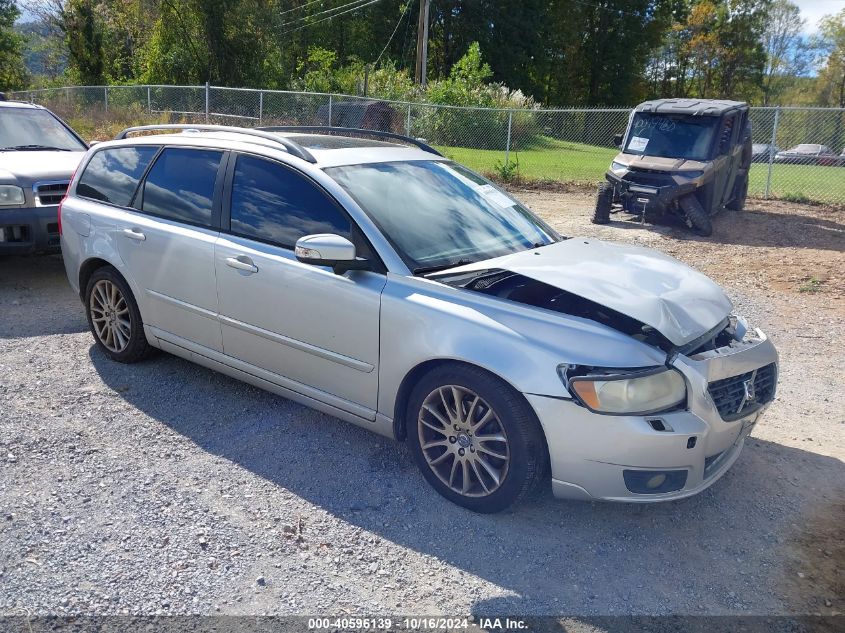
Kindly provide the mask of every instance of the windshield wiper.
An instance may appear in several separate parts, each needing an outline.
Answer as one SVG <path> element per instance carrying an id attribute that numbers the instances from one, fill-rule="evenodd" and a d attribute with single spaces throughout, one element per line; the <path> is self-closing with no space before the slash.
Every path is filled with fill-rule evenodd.
<path id="1" fill-rule="evenodd" d="M 69 149 L 37 144 L 30 144 L 28 145 L 19 145 L 0 148 L 0 151 L 71 151 Z"/>
<path id="2" fill-rule="evenodd" d="M 423 275 L 444 270 L 445 270 L 459 266 L 476 263 L 472 261 L 464 259 L 461 259 L 456 261 L 444 264 L 416 268 L 412 271 L 414 275 Z"/>

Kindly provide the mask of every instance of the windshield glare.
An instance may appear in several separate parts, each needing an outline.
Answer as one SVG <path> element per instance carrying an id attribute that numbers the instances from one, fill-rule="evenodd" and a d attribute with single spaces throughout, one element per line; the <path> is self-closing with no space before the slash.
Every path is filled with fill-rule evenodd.
<path id="1" fill-rule="evenodd" d="M 50 147 L 62 150 L 83 151 L 87 148 L 63 125 L 50 113 L 44 110 L 24 108 L 1 108 L 0 113 L 0 150 L 13 147 L 33 145 Z"/>
<path id="2" fill-rule="evenodd" d="M 556 233 L 519 203 L 478 175 L 455 163 L 440 161 L 414 161 L 368 164 L 326 168 L 326 172 L 342 186 L 374 221 L 394 246 L 411 270 L 422 272 L 427 269 L 479 261 L 552 243 L 560 239 Z"/>
<path id="3" fill-rule="evenodd" d="M 636 113 L 633 121 L 624 152 L 631 154 L 694 160 L 709 160 L 713 137 L 719 119 L 715 117 L 689 118 L 691 117 L 643 113 Z"/>

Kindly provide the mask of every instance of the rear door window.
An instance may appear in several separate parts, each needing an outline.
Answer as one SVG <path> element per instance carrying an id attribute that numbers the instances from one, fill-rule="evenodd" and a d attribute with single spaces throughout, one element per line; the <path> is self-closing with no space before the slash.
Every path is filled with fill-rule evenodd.
<path id="1" fill-rule="evenodd" d="M 79 196 L 122 206 L 129 206 L 140 179 L 160 147 L 147 145 L 134 147 L 120 147 L 105 149 L 96 152 L 87 165 L 77 185 L 76 192 Z"/>
<path id="2" fill-rule="evenodd" d="M 259 158 L 243 155 L 238 157 L 234 172 L 231 199 L 231 232 L 242 236 L 272 243 L 292 250 L 298 238 L 311 234 L 324 233 L 338 234 L 351 239 L 351 221 L 322 190 L 306 177 L 277 163 Z"/>
<path id="3" fill-rule="evenodd" d="M 207 227 L 214 226 L 213 216 L 214 196 L 217 177 L 223 155 L 223 151 L 182 148 L 165 148 L 150 170 L 144 182 L 140 208 L 144 213 L 177 221 Z"/>

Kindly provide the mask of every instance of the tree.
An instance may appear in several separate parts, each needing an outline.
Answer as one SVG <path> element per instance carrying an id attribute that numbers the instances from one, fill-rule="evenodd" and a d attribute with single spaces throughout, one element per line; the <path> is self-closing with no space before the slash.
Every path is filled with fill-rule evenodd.
<path id="1" fill-rule="evenodd" d="M 14 30 L 14 24 L 20 14 L 16 4 L 13 0 L 0 0 L 0 90 L 18 89 L 24 87 L 27 81 L 27 75 L 23 55 L 23 37 Z"/>
<path id="2" fill-rule="evenodd" d="M 822 69 L 819 74 L 819 96 L 820 104 L 834 107 L 845 108 L 845 9 L 837 14 L 827 16 L 820 22 L 820 32 L 816 44 L 826 58 Z"/>
<path id="3" fill-rule="evenodd" d="M 771 101 L 775 100 L 789 87 L 794 83 L 795 78 L 804 75 L 808 64 L 807 49 L 804 45 L 802 33 L 806 21 L 801 18 L 799 7 L 788 0 L 774 0 L 768 11 L 762 41 L 766 56 L 766 63 L 762 80 L 763 105 L 769 105 Z"/>

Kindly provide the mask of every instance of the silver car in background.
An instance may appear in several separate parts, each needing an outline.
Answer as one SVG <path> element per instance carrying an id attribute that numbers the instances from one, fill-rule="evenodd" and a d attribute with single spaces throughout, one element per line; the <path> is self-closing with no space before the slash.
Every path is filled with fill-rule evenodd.
<path id="1" fill-rule="evenodd" d="M 406 443 L 425 478 L 444 497 L 478 512 L 501 511 L 550 478 L 556 497 L 649 502 L 692 496 L 714 483 L 735 462 L 749 433 L 775 394 L 778 355 L 769 339 L 736 316 L 725 293 L 707 277 L 658 252 L 586 238 L 563 238 L 503 190 L 415 139 L 371 131 L 281 128 L 250 130 L 212 126 L 157 126 L 180 133 L 133 136 L 150 128 L 133 128 L 88 152 L 62 204 L 62 248 L 69 281 L 83 301 L 97 346 L 116 362 L 136 362 L 159 348 Z"/>
<path id="2" fill-rule="evenodd" d="M 88 146 L 66 123 L 42 106 L 15 101 L 0 101 L 0 255 L 18 255 L 41 251 L 51 251 L 59 249 L 58 205 L 65 193 L 72 175 Z"/>

